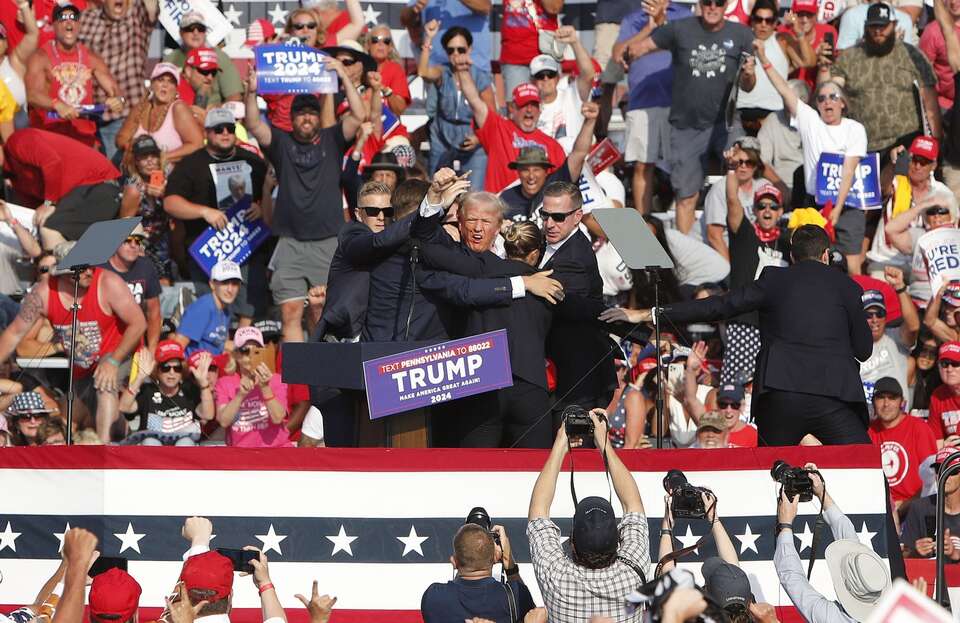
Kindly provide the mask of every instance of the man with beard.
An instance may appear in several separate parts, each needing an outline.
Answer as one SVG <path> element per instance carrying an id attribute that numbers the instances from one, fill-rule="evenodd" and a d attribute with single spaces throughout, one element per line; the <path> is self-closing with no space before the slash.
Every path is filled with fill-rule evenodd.
<path id="1" fill-rule="evenodd" d="M 864 29 L 864 37 L 860 44 L 845 51 L 831 68 L 828 62 L 820 67 L 820 82 L 831 77 L 843 86 L 850 107 L 849 116 L 865 126 L 868 139 L 867 151 L 880 151 L 881 167 L 889 161 L 889 151 L 898 146 L 908 146 L 915 137 L 924 133 L 915 102 L 914 81 L 920 84 L 920 91 L 932 135 L 939 140 L 942 136 L 941 117 L 936 91 L 936 77 L 931 66 L 921 51 L 897 38 L 893 7 L 880 1 L 869 6 Z"/>
<path id="2" fill-rule="evenodd" d="M 176 165 L 167 182 L 164 209 L 169 215 L 184 221 L 185 243 L 180 249 L 189 248 L 195 240 L 209 225 L 218 230 L 223 229 L 227 223 L 226 214 L 218 205 L 212 165 L 247 163 L 251 170 L 253 203 L 245 215 L 249 221 L 261 215 L 260 202 L 266 169 L 264 161 L 248 150 L 237 147 L 236 120 L 233 113 L 227 108 L 214 108 L 207 112 L 205 123 L 206 145 L 185 157 Z M 198 296 L 209 292 L 209 277 L 196 261 L 191 258 L 179 258 L 178 263 L 185 262 L 189 278 L 193 282 Z M 241 291 L 234 309 L 240 317 L 252 318 L 254 308 L 247 303 L 246 291 Z"/>
<path id="3" fill-rule="evenodd" d="M 309 290 L 317 286 L 326 287 L 330 266 L 337 247 L 337 235 L 344 224 L 340 186 L 341 166 L 346 147 L 354 138 L 364 120 L 367 108 L 349 76 L 342 62 L 332 57 L 325 57 L 326 69 L 337 73 L 349 103 L 349 110 L 335 126 L 320 129 L 321 102 L 314 94 L 298 94 L 291 103 L 292 133 L 262 122 L 257 104 L 256 72 L 249 72 L 245 124 L 276 168 L 279 189 L 272 224 L 273 231 L 279 238 L 273 260 L 274 270 L 270 285 L 275 303 L 281 307 L 284 341 L 303 341 L 303 303 Z"/>

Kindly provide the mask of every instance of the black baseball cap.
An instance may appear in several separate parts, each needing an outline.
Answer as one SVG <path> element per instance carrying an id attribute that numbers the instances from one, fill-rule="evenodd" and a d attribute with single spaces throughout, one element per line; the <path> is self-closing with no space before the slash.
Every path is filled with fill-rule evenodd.
<path id="1" fill-rule="evenodd" d="M 81 10 L 76 6 L 68 1 L 67 3 L 57 4 L 52 12 L 52 19 L 54 22 L 59 21 L 63 13 L 69 11 L 74 12 L 78 17 L 82 14 Z"/>
<path id="2" fill-rule="evenodd" d="M 865 22 L 865 26 L 883 26 L 889 24 L 892 20 L 893 10 L 891 6 L 883 2 L 880 2 L 869 5 Z"/>
<path id="3" fill-rule="evenodd" d="M 903 397 L 903 391 L 899 382 L 895 379 L 891 377 L 883 377 L 874 383 L 873 394 L 875 397 L 880 394 L 888 394 L 900 397 Z"/>
<path id="4" fill-rule="evenodd" d="M 131 146 L 131 150 L 134 157 L 137 158 L 148 155 L 161 155 L 161 150 L 153 137 L 148 134 L 142 134 L 134 139 Z"/>
<path id="5" fill-rule="evenodd" d="M 604 498 L 594 496 L 585 498 L 578 503 L 574 514 L 573 541 L 577 552 L 581 554 L 604 554 L 616 552 L 619 542 L 619 534 L 617 526 L 617 520 L 612 505 Z"/>
<path id="6" fill-rule="evenodd" d="M 315 94 L 302 93 L 295 96 L 291 104 L 290 114 L 291 118 L 304 111 L 311 110 L 319 114 L 321 110 L 321 105 L 319 100 Z"/>
<path id="7" fill-rule="evenodd" d="M 711 557 L 704 562 L 701 570 L 704 578 L 704 590 L 721 608 L 737 604 L 747 607 L 754 601 L 749 581 L 744 571 L 737 566 L 723 561 L 718 557 Z"/>

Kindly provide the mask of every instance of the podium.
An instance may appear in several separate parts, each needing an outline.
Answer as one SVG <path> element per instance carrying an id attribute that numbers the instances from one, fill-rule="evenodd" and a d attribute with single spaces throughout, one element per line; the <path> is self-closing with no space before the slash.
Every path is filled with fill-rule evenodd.
<path id="1" fill-rule="evenodd" d="M 311 397 L 321 396 L 330 388 L 356 392 L 358 397 L 358 437 L 361 445 L 413 448 L 423 448 L 428 446 L 427 409 L 419 409 L 374 420 L 369 419 L 364 391 L 363 362 L 373 359 L 435 344 L 440 341 L 427 341 L 397 342 L 362 342 L 348 343 L 326 342 L 286 343 L 281 345 L 283 361 L 282 380 L 286 383 L 306 384 L 311 387 Z"/>

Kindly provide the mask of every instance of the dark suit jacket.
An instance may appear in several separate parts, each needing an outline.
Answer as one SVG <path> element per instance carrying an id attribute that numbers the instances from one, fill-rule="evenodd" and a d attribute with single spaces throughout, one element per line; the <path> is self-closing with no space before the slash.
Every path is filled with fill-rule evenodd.
<path id="1" fill-rule="evenodd" d="M 362 341 L 443 340 L 462 334 L 464 318 L 462 307 L 508 304 L 512 298 L 512 288 L 508 279 L 475 279 L 423 267 L 419 260 L 419 245 L 408 243 L 371 269 L 368 308 L 364 327 L 361 337 Z M 417 264 L 410 261 L 412 254 L 418 257 Z M 409 335 L 406 329 L 409 316 Z"/>
<path id="2" fill-rule="evenodd" d="M 547 389 L 545 366 L 545 341 L 552 319 L 551 306 L 543 299 L 530 295 L 513 300 L 510 305 L 474 307 L 467 312 L 464 335 L 472 335 L 506 328 L 512 373 L 521 379 Z M 476 254 L 460 244 L 422 243 L 421 256 L 426 266 L 442 266 L 452 272 L 470 277 L 507 277 L 528 275 L 537 272 L 535 268 L 519 261 L 502 259 L 491 253 Z"/>
<path id="3" fill-rule="evenodd" d="M 577 401 L 587 401 L 597 405 L 606 405 L 617 383 L 610 341 L 602 330 L 578 320 L 559 316 L 555 319 L 547 340 L 547 353 L 557 366 L 557 396 L 571 392 L 562 403 L 567 404 Z M 565 302 L 579 299 L 583 305 L 588 303 L 593 306 L 591 312 L 603 309 L 602 294 L 602 281 L 593 249 L 589 239 L 578 230 L 551 256 L 541 269 L 554 271 L 551 276 L 564 284 Z M 599 365 L 594 370 L 590 370 L 599 361 Z M 596 318 L 598 311 L 591 316 Z"/>
<path id="4" fill-rule="evenodd" d="M 345 224 L 338 235 L 338 246 L 331 263 L 327 287 L 327 301 L 313 338 L 318 341 L 327 333 L 342 339 L 352 339 L 361 333 L 366 313 L 369 290 L 369 270 L 404 244 L 408 238 L 412 216 L 387 225 L 383 232 L 373 233 L 364 223 L 353 221 Z"/>
<path id="5" fill-rule="evenodd" d="M 858 362 L 870 358 L 873 343 L 861 302 L 862 288 L 843 273 L 814 260 L 805 260 L 787 268 L 767 267 L 753 284 L 721 296 L 666 306 L 663 313 L 675 324 L 699 320 L 718 320 L 748 311 L 758 310 L 760 317 L 761 349 L 757 361 L 753 392 L 756 396 L 771 389 L 832 397 L 851 403 L 865 402 Z"/>

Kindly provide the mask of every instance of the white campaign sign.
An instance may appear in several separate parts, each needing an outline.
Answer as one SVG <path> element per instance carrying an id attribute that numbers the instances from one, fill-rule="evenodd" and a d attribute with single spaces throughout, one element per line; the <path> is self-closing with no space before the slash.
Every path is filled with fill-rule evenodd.
<path id="1" fill-rule="evenodd" d="M 917 243 L 925 263 L 930 283 L 931 292 L 935 295 L 945 282 L 960 279 L 960 230 L 953 228 L 940 228 L 928 232 L 921 236 Z"/>
<path id="2" fill-rule="evenodd" d="M 161 0 L 159 19 L 164 28 L 177 43 L 181 43 L 179 24 L 183 16 L 190 11 L 196 11 L 202 14 L 207 28 L 207 45 L 212 47 L 216 46 L 227 37 L 233 28 L 229 21 L 209 0 Z"/>

